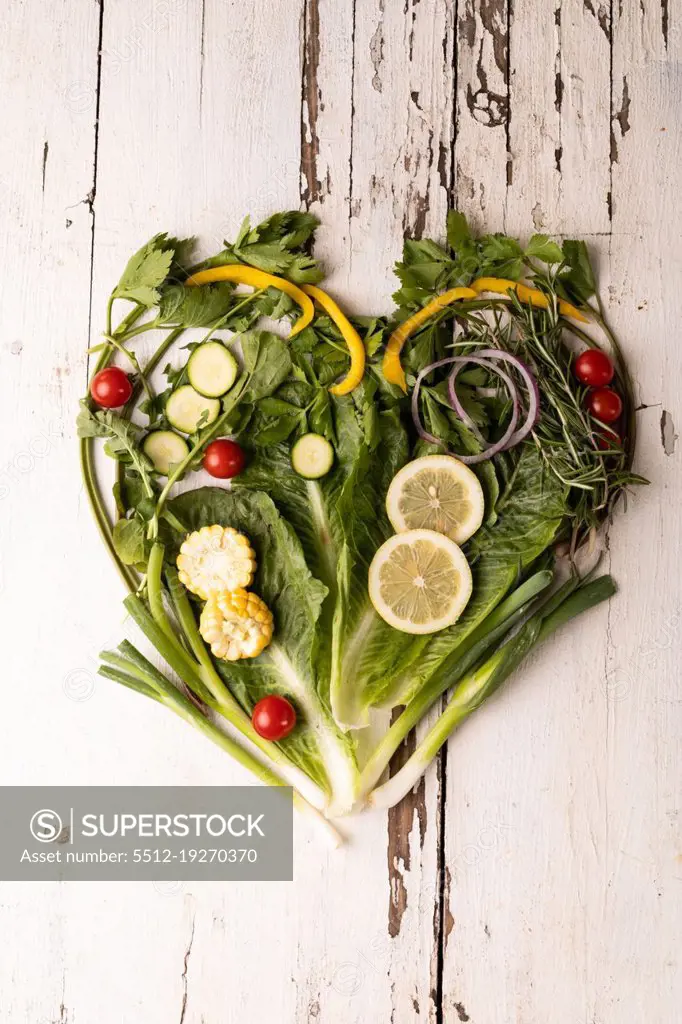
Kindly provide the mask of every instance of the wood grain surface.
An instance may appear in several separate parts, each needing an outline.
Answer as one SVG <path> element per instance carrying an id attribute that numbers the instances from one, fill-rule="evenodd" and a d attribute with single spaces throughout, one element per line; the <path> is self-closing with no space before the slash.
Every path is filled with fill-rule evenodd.
<path id="1" fill-rule="evenodd" d="M 0 595 L 4 653 L 0 775 L 1 784 L 235 784 L 246 774 L 165 713 L 95 677 L 97 652 L 124 632 L 120 587 L 96 534 L 79 480 L 74 420 L 86 382 L 86 346 L 99 338 L 107 293 L 131 251 L 157 230 L 196 235 L 206 251 L 234 232 L 247 211 L 257 220 L 277 209 L 305 206 L 322 218 L 316 250 L 329 271 L 328 286 L 354 312 L 390 309 L 392 269 L 405 233 L 442 237 L 447 208 L 458 207 L 485 229 L 585 237 L 598 261 L 602 294 L 637 383 L 639 439 L 636 467 L 650 479 L 611 526 L 607 559 L 621 589 L 613 600 L 542 648 L 501 694 L 464 727 L 412 795 L 390 814 L 374 813 L 351 825 L 346 847 L 330 853 L 297 823 L 294 883 L 208 884 L 0 884 L 0 1023 L 5 1024 L 418 1024 L 675 1024 L 681 1002 L 682 839 L 679 813 L 682 776 L 682 538 L 680 457 L 682 278 L 682 4 L 675 0 L 201 0 L 9 0 L 0 7 L 0 259 L 0 395 L 3 443 L 0 464 Z"/>

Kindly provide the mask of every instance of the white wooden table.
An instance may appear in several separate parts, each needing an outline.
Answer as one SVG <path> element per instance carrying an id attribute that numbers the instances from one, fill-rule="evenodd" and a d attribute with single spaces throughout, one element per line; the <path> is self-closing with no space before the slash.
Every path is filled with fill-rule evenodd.
<path id="1" fill-rule="evenodd" d="M 403 232 L 442 235 L 447 207 L 455 204 L 485 228 L 527 235 L 537 230 L 585 238 L 598 255 L 602 288 L 637 382 L 640 436 L 637 467 L 651 479 L 611 529 L 610 567 L 622 587 L 617 597 L 539 652 L 503 694 L 461 730 L 438 766 L 400 810 L 362 820 L 345 849 L 332 854 L 297 827 L 294 884 L 189 884 L 171 893 L 148 884 L 0 885 L 0 1021 L 4 1024 L 191 1024 L 470 1022 L 482 1024 L 672 1024 L 681 1018 L 682 841 L 679 816 L 682 761 L 680 446 L 682 186 L 682 4 L 675 0 L 250 0 L 7 0 L 0 6 L 0 368 L 2 431 L 0 525 L 3 644 L 0 780 L 5 784 L 227 784 L 247 781 L 244 773 L 170 715 L 94 676 L 97 650 L 119 638 L 121 586 L 101 546 L 79 482 L 73 420 L 86 380 L 86 346 L 101 330 L 105 296 L 131 251 L 156 230 L 198 235 L 207 249 L 235 231 L 241 219 L 303 204 L 322 217 L 317 251 L 330 269 L 329 287 L 357 311 L 386 311 Z"/>

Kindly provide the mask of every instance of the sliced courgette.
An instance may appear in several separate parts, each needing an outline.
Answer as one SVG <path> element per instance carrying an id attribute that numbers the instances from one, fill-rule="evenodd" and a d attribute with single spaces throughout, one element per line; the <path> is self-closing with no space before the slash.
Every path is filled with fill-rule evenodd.
<path id="1" fill-rule="evenodd" d="M 221 397 L 233 386 L 238 374 L 238 364 L 231 352 L 221 343 L 217 341 L 210 341 L 199 345 L 192 353 L 187 364 L 187 370 L 189 381 L 196 391 L 202 395 L 213 398 Z"/>
<path id="2" fill-rule="evenodd" d="M 313 433 L 309 433 L 302 436 L 293 446 L 291 450 L 291 462 L 296 473 L 306 479 L 317 479 L 326 475 L 331 468 L 334 460 L 334 451 L 330 443 L 321 435 Z"/>
<path id="3" fill-rule="evenodd" d="M 171 466 L 181 463 L 189 453 L 189 448 L 185 440 L 173 431 L 159 430 L 148 434 L 143 443 L 143 451 L 151 461 L 156 472 L 162 475 L 168 475 Z"/>
<path id="4" fill-rule="evenodd" d="M 221 405 L 218 399 L 206 397 L 200 394 L 190 385 L 183 385 L 171 394 L 166 404 L 165 413 L 170 424 L 178 430 L 187 434 L 192 434 L 200 427 L 207 426 L 216 420 L 220 412 Z"/>

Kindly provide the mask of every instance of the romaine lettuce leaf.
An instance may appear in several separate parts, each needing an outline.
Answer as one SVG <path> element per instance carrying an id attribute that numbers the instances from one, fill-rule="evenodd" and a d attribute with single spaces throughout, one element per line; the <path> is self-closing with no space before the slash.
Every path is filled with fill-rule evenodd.
<path id="1" fill-rule="evenodd" d="M 318 646 L 316 665 L 318 691 L 327 706 L 331 707 L 329 691 L 331 669 L 333 616 L 337 597 L 337 568 L 343 539 L 338 511 L 339 497 L 349 478 L 357 472 L 357 459 L 364 443 L 363 431 L 352 400 L 334 400 L 330 428 L 333 432 L 335 461 L 330 473 L 318 480 L 307 480 L 296 474 L 290 463 L 290 443 L 280 443 L 258 448 L 246 471 L 232 481 L 234 490 L 245 488 L 263 490 L 271 496 L 280 512 L 292 526 L 301 545 L 310 571 L 328 590 L 321 611 L 317 627 L 323 641 Z M 241 443 L 248 445 L 248 430 Z"/>
<path id="2" fill-rule="evenodd" d="M 305 728 L 299 727 L 281 743 L 291 761 L 331 792 L 331 804 L 336 812 L 349 810 L 355 796 L 357 771 L 352 744 L 337 728 L 319 691 L 316 665 L 321 639 L 319 625 L 321 611 L 327 592 L 326 586 L 312 575 L 306 562 L 301 544 L 292 527 L 279 513 L 272 499 L 263 492 L 244 489 L 230 491 L 220 488 L 207 487 L 183 494 L 171 502 L 172 512 L 192 531 L 214 523 L 232 526 L 248 535 L 256 552 L 258 567 L 254 588 L 270 607 L 275 617 L 275 635 L 272 643 L 258 658 L 229 663 L 216 659 L 216 667 L 236 698 L 248 712 L 261 697 L 273 693 L 281 693 L 294 702 Z"/>
<path id="3" fill-rule="evenodd" d="M 367 583 L 369 566 L 378 548 L 393 531 L 385 512 L 385 496 L 391 479 L 406 461 L 409 453 L 408 440 L 397 409 L 380 412 L 377 419 L 377 444 L 372 452 L 365 445 L 358 455 L 355 472 L 350 475 L 339 497 L 337 508 L 342 535 L 337 574 L 337 597 L 334 614 L 330 690 L 334 718 L 343 728 L 356 728 L 368 725 L 368 708 L 365 696 L 378 681 L 391 673 L 407 652 L 419 644 L 419 638 L 401 633 L 386 624 L 375 612 L 369 598 Z"/>
<path id="4" fill-rule="evenodd" d="M 313 575 L 326 585 L 328 593 L 317 626 L 324 640 L 318 647 L 316 664 L 318 692 L 343 728 L 366 724 L 368 712 L 360 700 L 368 687 L 399 666 L 416 638 L 396 632 L 375 614 L 367 592 L 367 570 L 377 548 L 393 532 L 385 512 L 385 494 L 392 477 L 407 459 L 409 452 L 408 438 L 397 408 L 380 410 L 374 399 L 374 390 L 369 384 L 351 398 L 333 400 L 331 428 L 335 438 L 335 465 L 329 474 L 316 482 L 303 480 L 291 469 L 288 443 L 260 448 L 250 467 L 232 483 L 234 488 L 259 488 L 268 492 L 296 532 Z"/>

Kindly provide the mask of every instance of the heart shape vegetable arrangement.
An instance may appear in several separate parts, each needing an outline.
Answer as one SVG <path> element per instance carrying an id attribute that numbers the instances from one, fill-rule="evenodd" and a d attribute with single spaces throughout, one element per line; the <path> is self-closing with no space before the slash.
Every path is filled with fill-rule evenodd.
<path id="1" fill-rule="evenodd" d="M 102 655 L 101 674 L 168 706 L 270 785 L 293 785 L 296 805 L 336 837 L 330 818 L 366 807 L 394 805 L 414 785 L 456 726 L 494 692 L 530 650 L 560 625 L 615 592 L 611 577 L 579 576 L 573 555 L 608 516 L 625 486 L 643 481 L 630 470 L 635 438 L 631 386 L 618 346 L 603 317 L 585 244 L 534 235 L 527 246 L 501 234 L 475 238 L 461 214 L 449 215 L 445 247 L 429 240 L 406 240 L 391 317 L 348 317 L 318 283 L 324 275 L 308 251 L 317 220 L 307 213 L 284 212 L 253 228 L 246 219 L 235 242 L 193 267 L 190 242 L 158 234 L 131 258 L 110 298 L 99 361 L 78 421 L 84 479 L 99 528 L 128 590 L 125 607 L 168 668 L 164 673 L 128 641 Z M 438 719 L 397 774 L 381 782 L 395 751 L 418 721 L 449 691 Z M 117 465 L 113 527 L 95 476 L 94 444 L 99 437 Z M 401 708 L 369 754 L 360 755 L 358 736 L 380 709 Z M 201 468 L 222 483 L 176 493 Z M 133 348 L 150 332 L 162 341 L 144 364 Z M 287 339 L 258 327 L 263 319 L 294 321 Z M 151 381 L 172 350 L 161 391 Z M 129 308 L 115 328 L 113 313 L 122 301 Z"/>

